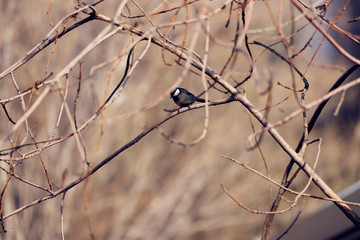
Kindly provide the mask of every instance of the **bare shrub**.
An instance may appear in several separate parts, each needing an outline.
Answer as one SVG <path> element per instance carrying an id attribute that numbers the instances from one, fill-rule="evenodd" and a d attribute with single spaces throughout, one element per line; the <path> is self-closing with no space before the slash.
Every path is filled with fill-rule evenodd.
<path id="1" fill-rule="evenodd" d="M 360 130 L 358 94 L 360 81 L 358 68 L 360 61 L 351 46 L 358 46 L 359 36 L 345 29 L 359 20 L 349 14 L 349 0 L 336 5 L 330 1 L 319 1 L 312 5 L 306 1 L 200 1 L 196 0 L 182 1 L 51 1 L 1 1 L 0 48 L 1 120 L 1 236 L 7 239 L 186 239 L 246 239 L 261 235 L 264 240 L 281 228 L 290 228 L 300 215 L 311 214 L 323 201 L 332 201 L 358 227 L 359 219 L 349 206 L 360 204 L 342 201 L 336 193 L 358 179 Z M 168 96 L 179 85 L 206 101 L 179 109 Z M 335 15 L 327 16 L 329 10 Z"/>

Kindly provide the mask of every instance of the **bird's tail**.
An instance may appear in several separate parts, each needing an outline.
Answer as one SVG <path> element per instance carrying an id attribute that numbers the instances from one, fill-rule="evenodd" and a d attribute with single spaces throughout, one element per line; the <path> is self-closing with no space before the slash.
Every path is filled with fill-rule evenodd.
<path id="1" fill-rule="evenodd" d="M 204 103 L 205 101 L 205 99 L 200 98 L 196 98 L 196 101 L 199 102 Z"/>

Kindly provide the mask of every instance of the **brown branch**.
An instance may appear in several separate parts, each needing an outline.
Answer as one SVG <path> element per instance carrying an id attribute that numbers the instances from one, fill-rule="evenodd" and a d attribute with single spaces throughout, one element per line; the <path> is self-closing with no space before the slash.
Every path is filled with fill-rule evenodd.
<path id="1" fill-rule="evenodd" d="M 145 33 L 134 27 L 103 16 L 95 13 L 94 10 L 91 20 L 96 19 L 113 24 L 122 28 L 118 31 L 127 31 L 137 35 L 141 38 L 136 41 L 147 40 L 171 53 L 190 64 L 199 71 L 204 71 L 212 79 L 223 87 L 224 89 L 232 94 L 232 101 L 237 100 L 248 109 L 278 143 L 288 155 L 292 157 L 301 168 L 302 170 L 306 172 L 311 179 L 312 177 L 322 191 L 336 202 L 338 206 L 355 224 L 359 224 L 359 219 L 353 214 L 349 208 L 314 172 L 304 161 L 287 143 L 266 119 L 249 101 L 246 97 L 239 93 L 232 85 L 225 81 L 197 57 L 193 58 L 192 50 L 188 56 L 184 48 L 178 49 L 169 43 L 149 36 L 151 33 L 157 30 L 155 28 L 150 30 Z M 172 113 L 163 118 L 159 122 L 142 132 L 136 137 L 120 148 L 97 165 L 82 176 L 61 189 L 55 192 L 30 203 L 8 214 L 4 219 L 35 205 L 40 202 L 53 198 L 60 194 L 64 193 L 86 179 L 113 159 L 118 155 L 135 144 L 157 127 L 179 114 L 189 110 L 182 109 L 177 113 Z M 202 18 L 157 26 L 158 29 L 183 24 L 197 23 L 205 19 L 209 19 L 209 17 Z M 96 113 L 88 122 L 78 129 L 70 134 L 69 137 L 75 135 L 87 126 L 87 124 L 97 117 Z M 28 115 L 24 114 L 21 120 L 27 119 Z M 302 113 L 307 109 L 300 109 L 298 113 Z M 66 139 L 63 136 L 59 141 Z M 55 81 L 59 81 L 58 75 Z M 47 95 L 43 94 L 39 97 Z M 47 47 L 44 44 L 43 48 Z M 13 67 L 13 70 L 18 67 Z M 49 91 L 49 88 L 44 89 Z M 195 106 L 190 108 L 195 109 Z M 60 77 L 64 76 L 59 74 Z"/>
<path id="2" fill-rule="evenodd" d="M 14 64 L 1 73 L 0 74 L 0 80 L 10 73 L 14 71 L 20 67 L 27 62 L 52 43 L 59 39 L 71 31 L 84 24 L 97 18 L 94 16 L 96 15 L 92 14 L 76 23 L 67 28 L 62 32 L 51 38 L 50 37 L 60 24 L 67 20 L 66 19 L 70 18 L 75 14 L 89 8 L 91 6 L 86 6 L 84 7 L 79 9 L 67 15 L 55 25 L 52 31 L 50 31 L 44 39 L 34 47 L 23 57 Z"/>
<path id="3" fill-rule="evenodd" d="M 341 54 L 354 63 L 359 65 L 360 64 L 360 60 L 356 58 L 344 49 L 327 33 L 309 16 L 296 0 L 291 0 L 292 4 L 299 10 L 314 27 L 318 29 L 321 33 Z"/>
<path id="4" fill-rule="evenodd" d="M 310 133 L 315 125 L 316 122 L 321 113 L 329 100 L 329 99 L 326 100 L 319 104 L 310 120 L 308 124 L 308 133 Z M 354 65 L 337 80 L 334 85 L 330 88 L 329 92 L 331 92 L 339 87 L 359 66 L 360 65 Z M 292 168 L 294 164 L 294 160 L 292 159 L 291 159 L 286 169 L 282 179 L 281 185 L 288 187 L 291 185 L 293 178 L 289 181 L 288 180 L 289 175 Z M 283 189 L 279 189 L 279 191 L 276 198 L 273 203 L 270 211 L 276 211 L 279 206 L 282 197 L 285 192 Z M 297 152 L 299 152 L 304 143 L 304 136 L 302 136 L 302 137 L 299 141 L 297 146 L 295 150 Z M 266 221 L 265 219 L 264 225 L 271 225 L 271 224 L 273 220 L 273 216 L 267 216 Z M 297 174 L 297 171 L 294 173 Z"/>
<path id="5" fill-rule="evenodd" d="M 232 86 L 228 83 L 222 80 L 220 76 L 215 73 L 214 71 L 207 67 L 205 73 L 211 78 L 231 93 L 233 97 L 237 100 L 250 111 L 253 115 L 265 128 L 274 139 L 288 155 L 292 157 L 298 166 L 310 177 L 312 170 L 310 166 L 306 165 L 305 161 L 297 155 L 297 154 L 273 127 L 255 107 L 250 103 L 248 99 L 241 94 Z M 335 199 L 333 200 L 342 201 L 335 192 L 316 174 L 314 174 L 314 183 L 329 197 Z M 356 225 L 360 226 L 360 218 L 345 204 L 339 203 L 335 203 L 344 214 Z M 146 39 L 147 39 L 143 32 L 131 26 L 124 25 L 124 29 L 126 29 Z M 168 51 L 175 54 L 185 60 L 188 58 L 176 49 L 166 45 Z M 202 68 L 202 64 L 194 59 L 193 59 L 191 63 L 192 66 L 199 70 L 203 69 Z M 158 46 L 163 47 L 163 43 L 152 37 L 151 41 Z M 106 21 L 107 18 L 97 15 L 102 19 Z M 302 108 L 299 112 L 303 112 Z"/>
<path id="6" fill-rule="evenodd" d="M 103 160 L 98 164 L 91 169 L 82 176 L 70 183 L 66 186 L 49 195 L 47 195 L 36 200 L 19 208 L 3 217 L 3 221 L 4 220 L 14 215 L 40 203 L 56 197 L 61 194 L 66 192 L 70 189 L 76 186 L 83 181 L 100 169 L 120 154 L 129 148 L 134 145 L 147 135 L 152 132 L 152 131 L 166 122 L 180 114 L 184 113 L 193 109 L 199 108 L 199 106 L 192 106 L 188 108 L 178 109 L 180 111 L 169 114 L 163 118 L 155 124 L 150 127 L 142 132 L 133 139 L 127 143 Z M 205 104 L 198 104 L 201 105 Z"/>

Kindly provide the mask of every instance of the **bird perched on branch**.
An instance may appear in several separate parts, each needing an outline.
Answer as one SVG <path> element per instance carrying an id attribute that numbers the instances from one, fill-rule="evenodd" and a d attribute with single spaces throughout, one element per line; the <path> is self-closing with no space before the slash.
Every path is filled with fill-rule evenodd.
<path id="1" fill-rule="evenodd" d="M 187 107 L 194 103 L 195 101 L 204 103 L 205 101 L 204 99 L 200 98 L 198 98 L 184 88 L 177 88 L 172 92 L 171 92 L 170 96 L 177 105 L 181 107 Z"/>

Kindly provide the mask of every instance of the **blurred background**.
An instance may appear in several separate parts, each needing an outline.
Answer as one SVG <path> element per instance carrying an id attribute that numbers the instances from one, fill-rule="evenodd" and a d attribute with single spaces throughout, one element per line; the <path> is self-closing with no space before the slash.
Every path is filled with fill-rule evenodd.
<path id="1" fill-rule="evenodd" d="M 257 175 L 222 157 L 229 156 L 266 175 L 266 165 L 269 177 L 280 183 L 289 158 L 269 135 L 265 134 L 258 149 L 246 150 L 246 140 L 254 131 L 262 128 L 238 101 L 209 108 L 209 124 L 205 138 L 190 148 L 169 141 L 161 133 L 180 143 L 190 144 L 203 133 L 206 112 L 203 108 L 186 112 L 166 122 L 115 158 L 86 180 L 68 191 L 64 199 L 63 218 L 65 239 L 251 239 L 261 236 L 265 215 L 252 213 L 241 208 L 222 190 L 220 183 L 240 202 L 252 210 L 268 211 L 279 189 Z M 60 95 L 56 84 L 23 126 L 1 145 L 1 165 L 2 217 L 50 193 L 26 182 L 49 189 L 45 168 L 54 191 L 60 189 L 83 175 L 90 167 L 84 162 L 74 137 L 49 146 L 39 154 L 19 161 L 3 161 L 10 158 L 20 158 L 42 146 L 53 136 L 57 139 L 72 133 L 69 120 L 64 112 L 59 116 L 64 97 Z M 185 64 L 168 66 L 163 62 L 175 63 L 177 57 L 165 51 L 163 59 L 161 47 L 151 44 L 117 99 L 81 132 L 82 146 L 87 160 L 94 166 L 169 114 L 163 109 L 175 109 L 176 105 L 167 96 L 153 107 L 143 110 L 144 106 L 155 101 L 171 87 L 183 72 Z M 360 126 L 359 85 L 347 90 L 338 114 L 334 116 L 342 94 L 334 96 L 328 103 L 308 139 L 322 138 L 321 154 L 316 171 L 336 193 L 360 180 Z M 123 77 L 130 40 L 139 38 L 128 31 L 122 31 L 101 43 L 81 60 L 81 68 L 78 63 L 67 76 L 68 84 L 66 101 L 78 126 L 82 126 L 99 108 Z M 77 1 L 20 0 L 16 1 L 0 1 L 0 72 L 4 71 L 45 38 L 52 28 L 50 20 L 54 25 L 77 7 Z M 277 21 L 280 13 L 284 24 L 282 30 L 286 37 L 299 30 L 293 38 L 292 55 L 306 47 L 293 61 L 295 66 L 306 76 L 310 86 L 305 98 L 306 104 L 323 96 L 340 76 L 353 64 L 324 40 L 313 60 L 309 63 L 323 38 L 311 25 L 287 2 L 280 8 L 279 1 L 269 1 Z M 33 88 L 33 93 L 24 95 L 25 105 L 32 104 L 43 91 L 43 87 L 34 87 L 35 83 L 56 75 L 90 43 L 109 24 L 99 20 L 93 20 L 73 30 L 49 46 L 12 73 L 21 93 Z M 276 83 L 292 87 L 291 70 L 285 62 L 259 45 L 250 44 L 255 66 L 253 76 L 239 88 L 259 110 L 264 110 L 271 95 L 269 121 L 275 123 L 299 108 L 293 92 Z M 2 239 L 61 239 L 61 195 L 7 218 L 3 223 L 7 232 L 0 235 Z M 223 1 L 209 1 L 207 13 L 212 14 L 210 20 L 210 42 L 208 66 L 219 75 L 230 56 L 237 27 L 238 5 L 234 2 L 230 16 L 230 3 L 222 10 Z M 163 13 L 151 16 L 153 23 L 157 25 L 186 20 L 198 18 L 205 1 L 189 1 L 188 14 L 182 1 L 138 1 L 137 3 L 148 15 L 167 9 Z M 248 32 L 249 42 L 258 41 L 270 46 L 286 57 L 286 51 L 280 40 L 265 1 L 254 1 Z M 10 99 L 18 94 L 10 74 L 0 79 L 0 98 L 3 108 L 0 112 L 1 138 L 5 137 L 14 125 L 9 118 L 16 122 L 24 113 L 20 99 Z M 250 66 L 244 41 L 237 44 L 242 49 L 230 62 L 224 73 L 229 83 L 235 85 L 248 75 Z M 188 48 L 197 29 L 195 21 L 191 24 L 158 29 L 180 47 L 185 39 Z M 129 1 L 120 20 L 145 32 L 153 27 L 133 1 Z M 277 129 L 294 149 L 303 133 L 303 118 L 299 116 Z M 347 23 L 356 17 L 356 0 L 351 2 L 341 14 L 338 26 L 354 34 L 359 34 L 359 22 Z M 197 95 L 204 91 L 199 70 L 192 69 L 180 85 Z M 270 233 L 275 233 L 289 226 L 299 211 L 302 199 L 298 207 L 275 217 Z M 359 46 L 335 31 L 329 31 L 339 44 L 355 57 L 359 58 Z M 95 7 L 99 13 L 112 18 L 121 2 L 105 0 Z M 300 219 L 309 216 L 325 202 L 304 197 L 304 207 Z M 335 1 L 329 7 L 325 17 L 332 21 L 347 1 Z M 193 51 L 204 57 L 206 32 L 202 29 Z M 218 86 L 209 90 L 209 99 L 213 101 L 231 97 Z M 308 146 L 304 159 L 312 166 L 317 153 L 317 143 Z M 291 188 L 300 192 L 306 183 L 308 178 L 300 172 Z M 59 30 L 89 16 L 81 13 L 65 22 Z M 139 57 L 146 47 L 145 40 L 135 47 L 133 60 Z M 312 183 L 307 193 L 324 196 Z M 297 89 L 303 88 L 299 75 L 295 75 Z M 10 168 L 22 180 L 12 177 L 8 182 Z M 9 155 L 14 142 L 16 147 L 28 144 Z M 279 210 L 289 207 L 291 203 L 283 201 Z M 360 76 L 358 69 L 346 82 Z M 297 19 L 294 24 L 287 24 L 293 17 Z M 307 111 L 308 120 L 315 109 Z M 286 199 L 293 200 L 293 195 L 285 194 Z M 67 79 L 62 77 L 61 81 L 64 87 Z M 243 28 L 240 20 L 240 35 Z"/>

